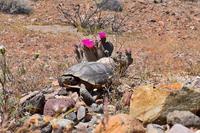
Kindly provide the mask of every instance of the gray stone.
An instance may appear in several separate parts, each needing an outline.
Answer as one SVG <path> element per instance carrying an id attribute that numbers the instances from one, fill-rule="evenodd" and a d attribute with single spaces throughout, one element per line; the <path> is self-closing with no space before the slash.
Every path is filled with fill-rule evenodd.
<path id="1" fill-rule="evenodd" d="M 194 132 L 180 124 L 176 124 L 166 133 L 194 133 Z"/>
<path id="2" fill-rule="evenodd" d="M 92 118 L 90 122 L 88 122 L 90 126 L 92 126 L 98 123 L 98 120 L 96 116 L 92 116 Z"/>
<path id="3" fill-rule="evenodd" d="M 99 104 L 94 103 L 90 106 L 91 108 L 90 112 L 101 113 L 103 113 L 103 104 L 97 105 Z"/>
<path id="4" fill-rule="evenodd" d="M 23 111 L 26 111 L 32 114 L 39 113 L 41 114 L 43 111 L 44 106 L 45 102 L 45 97 L 43 93 L 39 93 L 33 92 L 33 94 L 29 94 L 29 95 L 24 97 L 20 100 L 21 106 Z"/>
<path id="5" fill-rule="evenodd" d="M 5 0 L 7 1 L 1 0 L 0 3 L 0 11 L 6 12 L 12 14 L 30 14 L 32 12 L 32 8 L 30 4 L 30 1 L 28 0 Z"/>
<path id="6" fill-rule="evenodd" d="M 41 129 L 41 133 L 51 133 L 52 131 L 52 126 L 50 124 L 45 127 Z"/>
<path id="7" fill-rule="evenodd" d="M 23 95 L 23 96 L 20 100 L 20 104 L 22 104 L 36 95 L 39 94 L 39 91 L 34 91 L 32 92 L 27 93 L 29 94 Z"/>
<path id="8" fill-rule="evenodd" d="M 84 106 L 80 106 L 77 112 L 77 119 L 80 120 L 84 118 L 86 114 L 86 108 Z"/>
<path id="9" fill-rule="evenodd" d="M 172 124 L 173 125 L 179 123 L 177 124 L 181 124 L 187 127 L 200 127 L 200 118 L 194 114 L 189 111 L 174 111 L 169 113 L 168 112 L 167 118 L 167 122 L 168 124 Z"/>
<path id="10" fill-rule="evenodd" d="M 77 119 L 76 113 L 74 112 L 72 112 L 68 114 L 63 118 L 68 119 L 74 121 L 78 120 Z"/>
<path id="11" fill-rule="evenodd" d="M 116 12 L 121 11 L 123 10 L 123 8 L 122 3 L 118 0 L 101 0 L 101 2 L 97 4 L 97 7 L 100 7 L 104 9 L 105 10 L 118 11 Z"/>
<path id="12" fill-rule="evenodd" d="M 58 91 L 58 95 L 63 95 L 65 96 L 69 95 L 69 91 L 68 91 L 64 88 Z"/>
<path id="13" fill-rule="evenodd" d="M 148 124 L 146 129 L 146 133 L 165 133 L 164 130 L 165 129 L 161 126 L 156 124 Z"/>

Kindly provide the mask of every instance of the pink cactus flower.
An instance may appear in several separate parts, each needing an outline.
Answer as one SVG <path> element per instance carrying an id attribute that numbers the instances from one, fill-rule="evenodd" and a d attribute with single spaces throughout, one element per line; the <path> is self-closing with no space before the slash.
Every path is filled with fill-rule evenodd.
<path id="1" fill-rule="evenodd" d="M 98 34 L 100 39 L 106 38 L 106 33 L 104 32 L 99 32 Z"/>
<path id="2" fill-rule="evenodd" d="M 88 48 L 93 48 L 94 46 L 94 42 L 90 39 L 83 39 L 82 42 L 82 44 Z"/>

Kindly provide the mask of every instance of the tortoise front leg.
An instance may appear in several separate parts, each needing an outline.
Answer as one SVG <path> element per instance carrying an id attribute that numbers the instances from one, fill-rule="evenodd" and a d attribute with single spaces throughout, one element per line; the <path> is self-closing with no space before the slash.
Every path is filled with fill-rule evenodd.
<path id="1" fill-rule="evenodd" d="M 90 93 L 86 88 L 84 84 L 81 84 L 80 87 L 80 94 L 82 97 L 84 102 L 88 105 L 90 105 L 95 102 L 95 101 Z"/>

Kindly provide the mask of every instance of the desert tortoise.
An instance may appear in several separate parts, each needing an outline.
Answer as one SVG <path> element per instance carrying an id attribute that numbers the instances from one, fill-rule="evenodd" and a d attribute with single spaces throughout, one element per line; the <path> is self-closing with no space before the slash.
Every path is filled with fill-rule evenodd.
<path id="1" fill-rule="evenodd" d="M 110 68 L 105 65 L 101 63 L 95 62 L 83 62 L 78 64 L 77 64 L 67 69 L 61 77 L 59 77 L 58 81 L 60 86 L 64 87 L 68 87 L 79 86 L 80 84 L 84 84 L 85 85 L 87 89 L 101 88 L 105 85 L 109 83 L 110 83 L 113 72 Z"/>

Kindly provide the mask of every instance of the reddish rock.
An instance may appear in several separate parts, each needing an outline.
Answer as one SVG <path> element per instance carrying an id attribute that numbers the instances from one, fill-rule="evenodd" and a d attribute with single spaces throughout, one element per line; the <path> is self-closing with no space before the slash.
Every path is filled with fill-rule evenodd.
<path id="1" fill-rule="evenodd" d="M 71 108 L 73 108 L 75 105 L 76 104 L 74 100 L 70 98 L 61 98 L 59 99 L 49 99 L 45 104 L 43 114 L 46 115 L 53 116 L 57 114 L 59 114 L 65 112 Z"/>

